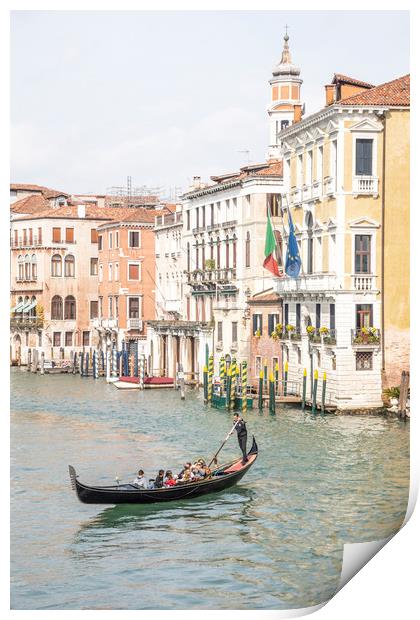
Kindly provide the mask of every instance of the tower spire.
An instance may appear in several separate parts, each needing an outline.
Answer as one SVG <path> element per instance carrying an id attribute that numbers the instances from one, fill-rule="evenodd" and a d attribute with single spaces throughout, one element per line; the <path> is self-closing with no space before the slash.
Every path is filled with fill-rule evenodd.
<path id="1" fill-rule="evenodd" d="M 287 31 L 288 27 L 286 23 L 285 30 L 284 41 L 284 45 L 281 59 L 280 64 L 291 64 L 291 56 L 288 42 L 289 40 L 289 36 Z"/>

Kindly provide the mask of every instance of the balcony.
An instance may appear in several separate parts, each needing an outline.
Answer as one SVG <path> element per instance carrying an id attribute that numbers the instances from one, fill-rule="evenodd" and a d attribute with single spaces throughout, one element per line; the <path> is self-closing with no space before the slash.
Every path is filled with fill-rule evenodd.
<path id="1" fill-rule="evenodd" d="M 353 290 L 365 292 L 368 291 L 376 291 L 376 275 L 353 274 L 352 277 L 352 286 Z"/>
<path id="2" fill-rule="evenodd" d="M 39 247 L 43 246 L 42 237 L 35 236 L 31 239 L 20 237 L 16 240 L 11 238 L 10 241 L 10 245 L 12 249 L 24 248 Z"/>
<path id="3" fill-rule="evenodd" d="M 311 185 L 307 185 L 305 184 L 302 188 L 302 199 L 303 201 L 307 201 L 311 200 L 312 196 L 312 189 Z"/>
<path id="4" fill-rule="evenodd" d="M 353 195 L 369 195 L 378 196 L 378 178 L 371 176 L 354 176 L 353 179 L 353 185 L 352 189 Z"/>
<path id="5" fill-rule="evenodd" d="M 93 327 L 97 328 L 110 329 L 114 329 L 118 328 L 118 319 L 116 318 L 111 318 L 107 319 L 103 318 L 99 319 L 100 318 L 95 318 L 97 319 L 93 319 Z"/>
<path id="6" fill-rule="evenodd" d="M 330 329 L 329 328 L 327 332 L 323 331 L 327 328 L 321 328 L 320 330 L 321 334 L 322 342 L 325 346 L 335 346 L 337 343 L 337 334 L 336 329 Z"/>
<path id="7" fill-rule="evenodd" d="M 36 317 L 27 317 L 19 316 L 21 317 L 14 316 L 16 317 L 11 317 L 10 321 L 10 325 L 11 329 L 25 329 L 23 330 L 32 329 L 43 329 L 43 319 Z"/>
<path id="8" fill-rule="evenodd" d="M 307 332 L 309 340 L 312 344 L 321 344 L 321 337 L 320 328 L 315 327 L 311 326 L 310 328 L 311 329 L 307 328 Z"/>
<path id="9" fill-rule="evenodd" d="M 380 334 L 380 330 L 374 327 L 362 327 L 364 328 L 352 329 L 351 332 L 351 342 L 353 346 L 379 346 L 381 341 Z"/>
<path id="10" fill-rule="evenodd" d="M 139 332 L 143 331 L 143 322 L 141 319 L 137 318 L 128 318 L 127 321 L 127 326 L 128 330 L 133 331 L 139 331 Z"/>
<path id="11" fill-rule="evenodd" d="M 277 284 L 277 292 L 282 293 L 311 292 L 321 292 L 334 291 L 339 288 L 336 275 L 330 274 L 309 274 L 295 278 L 284 278 L 279 280 Z"/>
<path id="12" fill-rule="evenodd" d="M 217 230 L 221 227 L 221 224 L 219 223 L 213 223 L 207 226 L 207 232 L 211 232 Z"/>
<path id="13" fill-rule="evenodd" d="M 223 229 L 232 228 L 236 226 L 237 226 L 238 222 L 237 220 L 231 220 L 233 221 L 229 221 L 222 223 L 222 227 Z"/>
<path id="14" fill-rule="evenodd" d="M 295 330 L 290 331 L 290 340 L 293 341 L 301 341 L 302 337 L 302 336 L 300 328 L 296 328 Z"/>
<path id="15" fill-rule="evenodd" d="M 202 233 L 206 231 L 206 226 L 202 226 L 200 227 L 196 227 L 192 229 L 192 232 L 193 234 L 197 234 Z"/>
<path id="16" fill-rule="evenodd" d="M 192 285 L 199 284 L 222 283 L 229 282 L 236 279 L 236 268 L 225 268 L 223 269 L 213 269 L 197 270 L 191 271 L 187 273 L 187 283 L 192 286 Z"/>

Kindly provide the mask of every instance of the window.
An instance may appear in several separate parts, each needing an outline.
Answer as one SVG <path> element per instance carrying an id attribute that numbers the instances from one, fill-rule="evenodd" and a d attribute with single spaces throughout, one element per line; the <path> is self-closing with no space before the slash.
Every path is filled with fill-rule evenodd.
<path id="1" fill-rule="evenodd" d="M 355 274 L 364 273 L 371 273 L 371 235 L 355 235 Z"/>
<path id="2" fill-rule="evenodd" d="M 272 357 L 272 370 L 273 374 L 275 373 L 276 369 L 276 367 L 279 363 L 279 358 L 277 357 Z"/>
<path id="3" fill-rule="evenodd" d="M 119 248 L 119 233 L 117 230 L 115 233 L 115 247 L 118 248 Z"/>
<path id="4" fill-rule="evenodd" d="M 129 263 L 128 266 L 128 279 L 131 280 L 139 280 L 140 278 L 140 266 L 139 264 Z"/>
<path id="5" fill-rule="evenodd" d="M 336 323 L 335 322 L 335 304 L 330 304 L 329 309 L 329 318 L 330 330 L 335 330 Z"/>
<path id="6" fill-rule="evenodd" d="M 255 375 L 258 379 L 262 368 L 262 357 L 260 356 L 256 356 L 255 359 Z"/>
<path id="7" fill-rule="evenodd" d="M 267 194 L 267 208 L 272 217 L 277 217 L 280 215 L 281 211 L 281 195 L 279 194 Z"/>
<path id="8" fill-rule="evenodd" d="M 186 213 L 187 218 L 186 221 L 186 230 L 190 230 L 191 225 L 190 224 L 190 211 L 189 209 Z"/>
<path id="9" fill-rule="evenodd" d="M 53 346 L 56 347 L 60 347 L 61 345 L 61 332 L 53 332 Z"/>
<path id="10" fill-rule="evenodd" d="M 138 297 L 129 297 L 129 318 L 140 318 L 139 305 L 140 301 Z"/>
<path id="11" fill-rule="evenodd" d="M 283 130 L 287 128 L 289 124 L 289 121 L 287 120 L 281 120 L 280 123 L 281 130 Z"/>
<path id="12" fill-rule="evenodd" d="M 373 141 L 372 139 L 356 139 L 356 164 L 355 169 L 356 175 L 372 176 L 372 163 Z"/>
<path id="13" fill-rule="evenodd" d="M 73 255 L 68 255 L 65 257 L 64 266 L 64 273 L 65 277 L 74 277 L 75 275 L 75 259 Z"/>
<path id="14" fill-rule="evenodd" d="M 98 234 L 96 229 L 91 229 L 91 243 L 98 243 Z"/>
<path id="15" fill-rule="evenodd" d="M 223 323 L 222 321 L 218 321 L 217 326 L 217 339 L 218 343 L 222 343 L 223 341 Z"/>
<path id="16" fill-rule="evenodd" d="M 65 333 L 65 346 L 67 347 L 71 347 L 72 345 L 73 337 L 73 333 L 72 331 L 68 331 L 66 332 Z"/>
<path id="17" fill-rule="evenodd" d="M 234 235 L 232 243 L 232 266 L 235 270 L 236 269 L 237 263 L 237 239 L 235 235 Z"/>
<path id="18" fill-rule="evenodd" d="M 74 228 L 67 228 L 65 229 L 66 239 L 66 243 L 74 243 Z"/>
<path id="19" fill-rule="evenodd" d="M 97 241 L 98 243 L 98 249 L 100 252 L 103 248 L 103 239 L 102 235 L 98 235 Z"/>
<path id="20" fill-rule="evenodd" d="M 206 207 L 204 204 L 202 207 L 202 226 L 205 227 L 206 225 Z"/>
<path id="21" fill-rule="evenodd" d="M 112 319 L 113 317 L 113 298 L 110 294 L 108 297 L 108 318 Z"/>
<path id="22" fill-rule="evenodd" d="M 251 257 L 251 243 L 250 232 L 248 231 L 246 235 L 245 248 L 245 267 L 250 267 Z"/>
<path id="23" fill-rule="evenodd" d="M 138 231 L 129 231 L 129 247 L 134 248 L 139 248 L 140 246 L 140 232 Z"/>
<path id="24" fill-rule="evenodd" d="M 23 229 L 23 245 L 27 245 L 27 233 L 26 229 Z"/>
<path id="25" fill-rule="evenodd" d="M 302 187 L 303 183 L 303 155 L 299 153 L 297 161 L 297 185 L 299 188 Z"/>
<path id="26" fill-rule="evenodd" d="M 301 305 L 300 303 L 296 303 L 296 329 L 297 333 L 300 333 L 301 329 Z"/>
<path id="27" fill-rule="evenodd" d="M 297 363 L 300 364 L 302 363 L 302 359 L 301 350 L 300 348 L 297 348 Z"/>
<path id="28" fill-rule="evenodd" d="M 98 259 L 96 258 L 91 258 L 90 261 L 90 275 L 95 276 L 99 275 L 98 274 Z"/>
<path id="29" fill-rule="evenodd" d="M 112 244 L 113 240 L 113 236 L 111 231 L 109 234 L 109 249 L 112 249 L 113 245 Z"/>
<path id="30" fill-rule="evenodd" d="M 199 207 L 196 207 L 195 212 L 196 228 L 199 228 Z"/>
<path id="31" fill-rule="evenodd" d="M 213 227 L 214 223 L 214 204 L 211 204 L 210 207 L 210 223 Z"/>
<path id="32" fill-rule="evenodd" d="M 25 255 L 25 280 L 30 280 L 31 274 L 31 260 L 29 254 Z"/>
<path id="33" fill-rule="evenodd" d="M 318 149 L 317 153 L 318 157 L 317 162 L 317 176 L 318 180 L 322 182 L 323 178 L 323 146 L 319 146 Z"/>
<path id="34" fill-rule="evenodd" d="M 262 314 L 258 313 L 256 313 L 252 315 L 253 325 L 253 335 L 255 336 L 258 331 L 260 336 L 262 333 L 263 320 L 262 319 Z"/>
<path id="35" fill-rule="evenodd" d="M 364 327 L 373 327 L 373 304 L 356 304 L 356 328 L 360 329 Z"/>
<path id="36" fill-rule="evenodd" d="M 337 184 L 337 141 L 335 140 L 331 142 L 331 160 L 330 164 L 331 176 L 334 180 L 334 187 L 336 190 Z"/>
<path id="37" fill-rule="evenodd" d="M 313 172 L 313 154 L 312 150 L 311 150 L 307 152 L 306 161 L 306 182 L 307 186 L 312 184 Z"/>
<path id="38" fill-rule="evenodd" d="M 238 333 L 238 323 L 236 322 L 232 322 L 232 341 L 233 343 L 237 343 L 238 337 L 237 339 Z"/>
<path id="39" fill-rule="evenodd" d="M 99 269 L 98 274 L 99 278 L 99 282 L 102 282 L 103 280 L 103 265 L 101 264 L 99 264 Z"/>
<path id="40" fill-rule="evenodd" d="M 322 304 L 318 303 L 316 305 L 316 323 L 315 325 L 317 329 L 319 329 L 321 325 L 321 305 Z"/>
<path id="41" fill-rule="evenodd" d="M 115 296 L 115 317 L 118 318 L 119 316 L 119 295 Z"/>
<path id="42" fill-rule="evenodd" d="M 221 238 L 217 237 L 217 250 L 216 259 L 217 257 L 216 265 L 218 269 L 220 268 L 221 264 L 221 246 L 220 239 Z"/>
<path id="43" fill-rule="evenodd" d="M 37 278 L 37 258 L 35 254 L 34 253 L 31 257 L 31 278 L 34 282 Z"/>
<path id="44" fill-rule="evenodd" d="M 62 260 L 60 255 L 56 254 L 52 256 L 51 263 L 51 275 L 54 277 L 61 277 L 62 275 Z"/>
<path id="45" fill-rule="evenodd" d="M 67 320 L 75 320 L 76 318 L 76 302 L 75 298 L 71 295 L 70 295 L 65 298 L 64 309 L 64 319 Z"/>
<path id="46" fill-rule="evenodd" d="M 356 370 L 359 371 L 368 370 L 372 370 L 373 366 L 373 353 L 364 351 L 357 351 L 355 355 L 356 361 Z"/>
<path id="47" fill-rule="evenodd" d="M 191 300 L 189 296 L 186 298 L 187 312 L 187 318 L 188 322 L 190 320 L 191 310 Z"/>
<path id="48" fill-rule="evenodd" d="M 83 331 L 82 338 L 82 344 L 84 347 L 88 347 L 90 344 L 90 332 L 88 331 Z"/>
<path id="49" fill-rule="evenodd" d="M 56 243 L 61 243 L 61 228 L 59 228 L 53 227 L 52 232 L 52 241 Z M 26 235 L 26 231 L 24 231 L 25 233 L 25 237 Z"/>
<path id="50" fill-rule="evenodd" d="M 99 318 L 102 318 L 103 316 L 103 298 L 104 297 L 100 296 L 98 298 L 98 312 Z"/>
<path id="51" fill-rule="evenodd" d="M 273 331 L 274 331 L 277 324 L 279 324 L 279 314 L 275 313 L 277 314 L 268 314 L 268 334 L 270 337 Z"/>
<path id="52" fill-rule="evenodd" d="M 108 281 L 112 281 L 113 277 L 113 265 L 114 264 L 110 263 L 108 265 Z"/>
<path id="53" fill-rule="evenodd" d="M 115 264 L 114 273 L 114 279 L 115 281 L 119 281 L 119 263 L 117 263 Z"/>
<path id="54" fill-rule="evenodd" d="M 188 273 L 191 269 L 191 266 L 190 261 L 191 263 L 190 250 L 190 244 L 188 241 L 187 246 L 187 269 Z M 189 213 L 188 211 L 187 213 Z"/>
<path id="55" fill-rule="evenodd" d="M 57 295 L 54 295 L 51 301 L 51 320 L 62 320 L 63 318 L 63 304 L 62 297 Z"/>
<path id="56" fill-rule="evenodd" d="M 202 268 L 204 271 L 205 267 L 205 244 L 203 240 L 202 247 Z"/>
<path id="57" fill-rule="evenodd" d="M 225 264 L 226 268 L 229 268 L 230 253 L 229 249 L 229 240 L 228 235 L 225 240 L 226 248 L 226 260 Z"/>
<path id="58" fill-rule="evenodd" d="M 19 255 L 18 258 L 18 278 L 19 280 L 23 280 L 24 278 L 24 257 L 21 255 Z"/>
<path id="59" fill-rule="evenodd" d="M 33 230 L 31 227 L 29 230 L 29 245 L 32 245 L 33 243 Z"/>
<path id="60" fill-rule="evenodd" d="M 289 324 L 289 305 L 290 304 L 286 303 L 284 305 L 284 324 L 287 325 Z"/>
<path id="61" fill-rule="evenodd" d="M 90 301 L 90 319 L 93 319 L 98 318 L 98 301 L 94 300 L 95 301 Z"/>

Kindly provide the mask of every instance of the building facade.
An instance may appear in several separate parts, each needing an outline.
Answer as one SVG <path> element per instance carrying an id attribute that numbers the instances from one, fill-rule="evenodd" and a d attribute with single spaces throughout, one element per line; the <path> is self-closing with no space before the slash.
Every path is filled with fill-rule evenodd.
<path id="1" fill-rule="evenodd" d="M 340 410 L 382 406 L 382 388 L 388 385 L 398 385 L 401 371 L 408 368 L 409 346 L 409 279 L 408 254 L 409 220 L 409 75 L 377 87 L 337 74 L 326 88 L 326 108 L 285 129 L 279 134 L 284 160 L 284 179 L 302 261 L 301 277 L 277 279 L 277 290 L 283 300 L 283 325 L 291 327 L 282 334 L 283 358 L 289 360 L 290 379 L 300 379 L 304 367 L 312 377 L 315 370 L 326 371 L 328 376 L 328 397 Z M 285 241 L 288 231 L 287 211 L 283 210 Z"/>

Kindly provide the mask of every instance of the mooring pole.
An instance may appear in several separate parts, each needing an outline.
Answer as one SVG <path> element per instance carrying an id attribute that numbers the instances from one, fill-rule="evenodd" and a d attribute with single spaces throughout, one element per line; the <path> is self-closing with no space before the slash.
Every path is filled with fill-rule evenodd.
<path id="1" fill-rule="evenodd" d="M 284 365 L 284 396 L 287 396 L 287 390 L 288 372 L 288 362 L 287 359 Z"/>
<path id="2" fill-rule="evenodd" d="M 222 355 L 219 361 L 219 372 L 220 382 L 221 392 L 221 396 L 223 396 L 223 392 L 225 391 L 225 374 L 226 370 L 225 363 L 225 359 Z"/>
<path id="3" fill-rule="evenodd" d="M 303 373 L 302 392 L 302 401 L 301 406 L 302 412 L 305 408 L 306 404 L 306 392 L 307 376 L 307 372 L 306 368 L 304 368 Z"/>
<path id="4" fill-rule="evenodd" d="M 28 373 L 31 369 L 32 357 L 32 350 L 29 348 L 27 352 L 27 369 Z"/>
<path id="5" fill-rule="evenodd" d="M 86 353 L 85 360 L 85 370 L 84 368 L 85 374 L 83 375 L 87 377 L 89 373 L 89 353 Z"/>
<path id="6" fill-rule="evenodd" d="M 229 367 L 227 371 L 227 377 L 225 395 L 225 406 L 228 411 L 230 408 L 230 397 L 231 377 L 231 368 Z"/>
<path id="7" fill-rule="evenodd" d="M 242 364 L 242 390 L 241 388 L 242 396 L 242 415 L 246 414 L 247 410 L 247 363 L 245 360 Z"/>
<path id="8" fill-rule="evenodd" d="M 45 370 L 44 369 L 45 357 L 45 353 L 43 352 L 41 352 L 40 365 L 40 374 L 43 375 L 44 375 Z"/>
<path id="9" fill-rule="evenodd" d="M 207 404 L 208 400 L 208 369 L 206 365 L 204 365 L 203 370 L 203 388 L 204 404 Z"/>
<path id="10" fill-rule="evenodd" d="M 93 367 L 93 378 L 96 379 L 98 378 L 97 371 L 97 352 L 96 349 L 93 353 L 92 363 Z"/>
<path id="11" fill-rule="evenodd" d="M 263 376 L 264 378 L 263 370 L 260 370 L 259 377 L 258 396 L 258 409 L 261 410 L 263 409 Z"/>
<path id="12" fill-rule="evenodd" d="M 118 376 L 117 367 L 118 367 L 117 362 L 117 356 L 118 354 L 116 348 L 114 347 L 112 351 L 112 375 L 113 377 L 117 377 Z"/>
<path id="13" fill-rule="evenodd" d="M 322 389 L 321 408 L 321 413 L 324 414 L 325 412 L 325 406 L 326 392 L 327 374 L 324 370 L 323 376 Z"/>
<path id="14" fill-rule="evenodd" d="M 265 358 L 263 362 L 264 376 L 264 386 L 267 391 L 268 388 L 268 381 L 267 362 L 267 358 Z"/>
<path id="15" fill-rule="evenodd" d="M 214 363 L 214 358 L 212 354 L 210 356 L 209 354 L 208 373 L 208 387 L 207 398 L 208 402 L 212 403 L 212 391 L 213 385 Z"/>
<path id="16" fill-rule="evenodd" d="M 312 395 L 312 414 L 315 414 L 316 410 L 317 387 L 318 385 L 318 372 L 317 368 L 314 372 L 313 392 Z"/>
<path id="17" fill-rule="evenodd" d="M 142 391 L 144 388 L 145 366 L 145 355 L 141 353 L 139 363 L 139 386 Z"/>
<path id="18" fill-rule="evenodd" d="M 229 409 L 232 410 L 235 408 L 236 388 L 236 381 L 237 379 L 236 368 L 232 362 L 232 367 L 230 368 L 231 372 L 230 389 L 230 405 Z"/>
<path id="19" fill-rule="evenodd" d="M 275 396 L 274 377 L 272 372 L 270 372 L 269 379 L 269 409 L 271 413 L 276 413 Z"/>
<path id="20" fill-rule="evenodd" d="M 280 363 L 276 362 L 275 367 L 275 390 L 276 394 L 279 394 L 279 364 Z"/>

